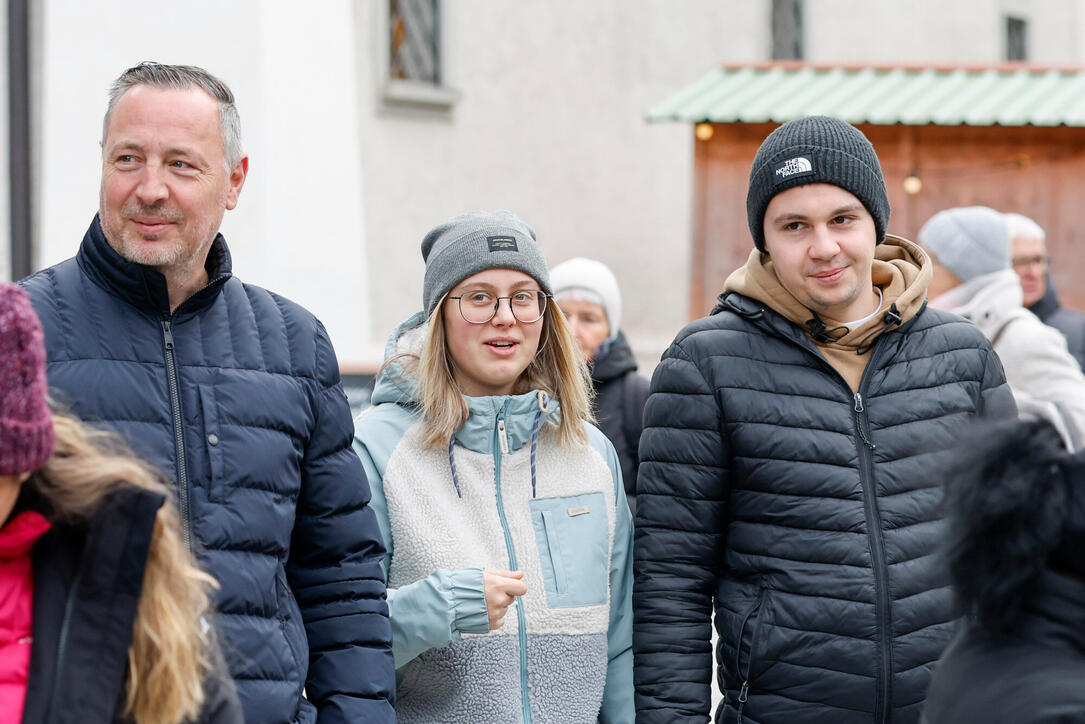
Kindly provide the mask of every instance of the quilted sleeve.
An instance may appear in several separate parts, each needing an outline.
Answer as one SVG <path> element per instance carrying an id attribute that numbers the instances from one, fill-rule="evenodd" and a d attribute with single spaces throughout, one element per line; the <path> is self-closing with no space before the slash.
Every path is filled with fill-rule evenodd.
<path id="1" fill-rule="evenodd" d="M 711 704 L 711 620 L 713 594 L 725 541 L 725 510 L 727 478 L 725 441 L 721 433 L 721 411 L 713 388 L 697 364 L 676 341 L 664 355 L 655 372 L 645 411 L 645 425 L 641 439 L 634 551 L 634 679 L 637 723 L 707 722 Z"/>
<path id="2" fill-rule="evenodd" d="M 381 566 L 384 549 L 376 517 L 369 505 L 370 489 L 358 457 L 352 449 L 353 423 L 341 385 L 335 356 L 323 327 L 318 324 L 317 339 L 318 377 L 312 392 L 315 424 L 304 455 L 301 486 L 287 572 L 305 624 L 310 650 L 306 695 L 318 709 L 319 724 L 355 722 L 394 722 L 395 678 L 384 576 Z"/>

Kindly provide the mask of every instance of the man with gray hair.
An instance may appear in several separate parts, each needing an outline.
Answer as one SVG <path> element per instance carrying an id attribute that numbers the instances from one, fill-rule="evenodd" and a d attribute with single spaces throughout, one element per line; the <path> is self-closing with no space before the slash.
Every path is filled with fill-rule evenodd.
<path id="1" fill-rule="evenodd" d="M 381 559 L 384 551 L 363 469 L 351 446 L 353 428 L 332 345 L 322 325 L 301 306 L 233 277 L 229 249 L 218 230 L 225 211 L 235 208 L 248 171 L 233 94 L 221 81 L 198 67 L 143 63 L 124 72 L 112 86 L 103 127 L 100 207 L 75 257 L 23 280 L 46 330 L 48 380 L 56 395 L 78 415 L 113 429 L 175 484 L 185 541 L 219 582 L 217 626 L 248 722 L 392 722 L 395 681 Z"/>
<path id="2" fill-rule="evenodd" d="M 1024 305 L 1045 323 L 1059 330 L 1066 338 L 1069 350 L 1081 368 L 1085 371 L 1085 315 L 1061 305 L 1050 276 L 1050 259 L 1046 246 L 1046 233 L 1033 219 L 1017 213 L 1004 213 L 1003 218 L 1008 227 L 1012 243 L 1012 265 L 1020 280 Z"/>

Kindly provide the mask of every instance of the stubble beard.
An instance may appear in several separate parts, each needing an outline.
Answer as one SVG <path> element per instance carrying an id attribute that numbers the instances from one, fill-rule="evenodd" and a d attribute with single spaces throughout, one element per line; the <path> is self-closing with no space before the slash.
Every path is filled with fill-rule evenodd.
<path id="1" fill-rule="evenodd" d="M 184 260 L 185 246 L 183 240 L 179 238 L 172 242 L 159 242 L 163 234 L 145 235 L 126 225 L 125 221 L 138 216 L 153 216 L 172 224 L 177 224 L 185 220 L 184 214 L 178 210 L 169 208 L 162 204 L 145 205 L 138 202 L 128 202 L 120 209 L 117 219 L 117 228 L 111 228 L 112 224 L 107 222 L 103 223 L 103 230 L 114 249 L 124 258 L 130 262 L 162 270 L 173 267 Z M 104 214 L 102 218 L 110 218 Z"/>

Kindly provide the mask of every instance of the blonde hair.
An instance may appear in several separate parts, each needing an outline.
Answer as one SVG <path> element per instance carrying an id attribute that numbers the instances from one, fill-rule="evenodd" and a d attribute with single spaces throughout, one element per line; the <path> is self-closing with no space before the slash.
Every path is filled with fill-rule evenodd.
<path id="1" fill-rule="evenodd" d="M 175 724 L 198 719 L 204 700 L 204 677 L 211 666 L 211 640 L 203 619 L 210 609 L 209 591 L 217 585 L 213 578 L 198 568 L 182 539 L 180 523 L 173 504 L 166 503 L 157 511 L 129 653 L 124 715 L 139 724 Z M 53 455 L 27 482 L 48 502 L 50 519 L 71 522 L 89 519 L 109 493 L 129 485 L 170 495 L 154 471 L 124 448 L 115 436 L 95 430 L 67 415 L 53 414 L 56 443 Z"/>
<path id="2" fill-rule="evenodd" d="M 592 390 L 589 372 L 581 352 L 558 305 L 550 300 L 544 312 L 542 333 L 537 354 L 518 379 L 513 389 L 513 394 L 521 394 L 535 390 L 543 390 L 559 401 L 561 407 L 557 433 L 559 444 L 587 443 L 588 438 L 582 422 L 594 422 L 591 406 Z M 448 346 L 443 318 L 444 298 L 427 319 L 428 329 L 420 354 L 406 353 L 394 356 L 384 363 L 382 371 L 394 361 L 402 360 L 405 370 L 414 372 L 416 377 L 416 394 L 426 424 L 422 442 L 427 447 L 446 447 L 454 433 L 464 426 L 469 415 L 468 404 L 454 377 L 454 364 Z"/>

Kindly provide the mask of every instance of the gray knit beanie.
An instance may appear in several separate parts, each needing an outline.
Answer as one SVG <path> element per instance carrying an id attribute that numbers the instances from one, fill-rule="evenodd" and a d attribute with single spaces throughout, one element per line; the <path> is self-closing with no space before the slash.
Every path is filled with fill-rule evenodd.
<path id="1" fill-rule="evenodd" d="M 1012 244 L 1008 227 L 1002 214 L 986 206 L 972 206 L 948 209 L 937 213 L 922 226 L 918 234 L 918 241 L 936 260 L 964 283 L 979 276 L 1011 268 Z"/>
<path id="2" fill-rule="evenodd" d="M 876 245 L 884 241 L 890 214 L 890 208 L 881 167 L 873 147 L 863 133 L 853 126 L 839 119 L 825 116 L 812 116 L 791 121 L 774 130 L 758 149 L 750 173 L 747 201 L 748 223 L 756 248 L 765 253 L 764 224 L 765 210 L 773 197 L 786 189 L 807 184 L 826 183 L 842 188 L 858 198 L 873 217 L 876 231 Z"/>
<path id="3" fill-rule="evenodd" d="M 428 318 L 444 296 L 463 279 L 484 270 L 498 268 L 519 270 L 533 277 L 547 294 L 552 294 L 546 261 L 535 239 L 535 231 L 510 211 L 501 210 L 492 212 L 479 211 L 462 214 L 430 230 L 423 239 L 421 248 L 426 267 L 423 288 L 423 303 Z"/>

